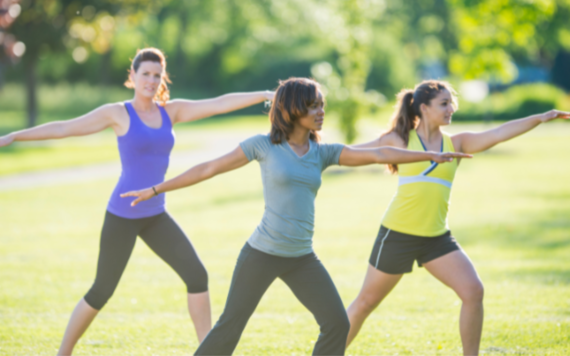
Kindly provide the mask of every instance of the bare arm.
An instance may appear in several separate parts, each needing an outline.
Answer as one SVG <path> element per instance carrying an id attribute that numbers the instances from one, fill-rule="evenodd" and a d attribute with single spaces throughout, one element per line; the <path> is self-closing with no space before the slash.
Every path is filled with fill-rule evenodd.
<path id="1" fill-rule="evenodd" d="M 533 115 L 526 118 L 510 121 L 499 126 L 493 129 L 477 133 L 469 132 L 460 133 L 452 136 L 453 143 L 456 150 L 468 153 L 477 153 L 488 149 L 499 143 L 504 142 L 531 130 L 540 124 L 557 118 L 570 119 L 570 113 L 554 110 L 541 114 Z"/>
<path id="2" fill-rule="evenodd" d="M 229 153 L 216 159 L 196 165 L 185 172 L 176 177 L 152 187 L 137 191 L 132 191 L 121 194 L 121 197 L 126 197 L 133 196 L 138 198 L 130 204 L 134 206 L 140 202 L 151 198 L 155 195 L 193 185 L 205 180 L 209 179 L 219 174 L 227 172 L 241 167 L 249 162 L 241 147 L 238 146 L 236 149 Z"/>
<path id="3" fill-rule="evenodd" d="M 359 166 L 371 164 L 399 164 L 423 161 L 433 161 L 439 163 L 450 162 L 455 158 L 471 158 L 471 155 L 458 152 L 450 152 L 442 153 L 427 151 L 412 151 L 405 149 L 390 147 L 384 147 L 369 149 L 359 149 L 346 146 L 342 151 L 339 160 L 339 165 L 350 166 Z"/>
<path id="4" fill-rule="evenodd" d="M 63 121 L 57 121 L 48 123 L 24 130 L 14 132 L 0 138 L 0 147 L 8 145 L 15 141 L 29 141 L 53 139 L 58 139 L 73 136 L 81 136 L 95 133 L 116 125 L 114 112 L 117 110 L 117 105 L 123 104 L 109 104 L 100 107 L 80 117 L 74 119 Z"/>
<path id="5" fill-rule="evenodd" d="M 375 148 L 384 146 L 388 146 L 402 148 L 406 147 L 404 140 L 395 132 L 384 132 L 377 138 L 369 142 L 364 143 L 355 145 L 351 145 L 350 147 L 359 149 L 366 148 Z"/>
<path id="6" fill-rule="evenodd" d="M 258 91 L 260 92 L 240 93 L 236 93 L 226 94 L 212 99 L 196 100 L 182 100 L 178 99 L 172 101 L 167 104 L 172 108 L 173 118 L 174 123 L 186 122 L 193 121 L 204 118 L 233 111 L 269 100 L 273 100 L 274 95 L 274 91 Z"/>

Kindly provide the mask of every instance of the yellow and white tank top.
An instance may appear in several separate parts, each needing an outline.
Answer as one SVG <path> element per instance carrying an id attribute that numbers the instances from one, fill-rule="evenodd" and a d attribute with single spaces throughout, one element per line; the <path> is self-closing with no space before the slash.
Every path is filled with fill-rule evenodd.
<path id="1" fill-rule="evenodd" d="M 448 231 L 447 217 L 450 194 L 452 184 L 458 164 L 457 158 L 452 161 L 441 164 L 425 161 L 421 162 L 398 165 L 399 175 L 399 184 L 398 189 L 389 206 L 383 218 L 382 225 L 389 229 L 403 233 L 425 237 L 433 237 L 441 235 Z M 409 136 L 409 142 L 407 147 L 409 150 L 422 151 L 426 150 L 420 138 L 415 130 L 411 130 Z M 454 152 L 453 144 L 449 135 L 442 132 L 443 139 L 441 151 L 446 152 Z"/>

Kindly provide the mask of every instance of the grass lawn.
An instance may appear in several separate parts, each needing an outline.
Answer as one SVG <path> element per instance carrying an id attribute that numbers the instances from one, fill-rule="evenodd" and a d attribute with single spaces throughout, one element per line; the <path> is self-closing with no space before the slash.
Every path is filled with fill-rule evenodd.
<path id="1" fill-rule="evenodd" d="M 570 125 L 552 123 L 462 163 L 453 188 L 450 222 L 451 230 L 473 261 L 485 285 L 485 322 L 481 351 L 486 354 L 566 355 L 570 353 L 570 170 L 568 162 Z M 95 276 L 100 231 L 106 203 L 117 178 L 88 183 L 78 183 L 0 193 L 0 355 L 54 355 L 72 309 L 89 288 Z M 116 293 L 76 347 L 77 355 L 188 355 L 198 346 L 186 307 L 184 285 L 175 274 L 139 240 Z M 396 189 L 397 178 L 385 173 L 382 167 L 370 166 L 358 169 L 332 168 L 325 172 L 317 201 L 315 249 L 332 276 L 347 307 L 359 291 L 382 215 Z M 264 206 L 258 164 L 252 163 L 240 170 L 223 175 L 196 186 L 168 194 L 169 210 L 191 238 L 209 272 L 214 322 L 221 313 L 239 250 L 259 222 Z M 372 315 L 347 353 L 354 355 L 438 355 L 459 354 L 461 345 L 458 330 L 459 299 L 423 269 L 415 268 L 413 273 L 405 276 L 396 288 Z M 235 354 L 309 354 L 318 335 L 318 327 L 312 316 L 294 297 L 281 281 L 276 281 L 262 300 L 243 335 Z M 365 120 L 362 124 L 369 138 L 380 127 Z M 448 131 L 484 128 L 476 125 L 452 125 Z M 100 141 L 109 146 L 113 138 L 103 134 Z M 251 131 L 263 132 L 263 125 L 252 124 Z M 205 124 L 200 128 L 206 132 L 211 128 Z"/>

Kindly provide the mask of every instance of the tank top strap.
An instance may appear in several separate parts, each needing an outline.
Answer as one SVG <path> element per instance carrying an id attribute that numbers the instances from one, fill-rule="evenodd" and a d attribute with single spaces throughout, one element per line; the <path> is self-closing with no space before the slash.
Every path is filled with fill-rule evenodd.
<path id="1" fill-rule="evenodd" d="M 129 127 L 130 125 L 129 132 L 133 131 L 131 129 L 131 128 L 136 127 L 142 124 L 142 123 L 138 117 L 138 116 L 131 103 L 125 100 L 124 105 L 127 110 L 129 117 Z"/>
<path id="2" fill-rule="evenodd" d="M 455 151 L 451 137 L 451 135 L 447 133 L 442 131 L 443 140 L 444 146 L 444 151 L 449 152 L 455 152 Z"/>
<path id="3" fill-rule="evenodd" d="M 162 127 L 165 128 L 163 127 L 171 128 L 172 126 L 172 122 L 164 106 L 158 105 L 157 105 L 161 114 L 162 122 L 163 123 Z"/>

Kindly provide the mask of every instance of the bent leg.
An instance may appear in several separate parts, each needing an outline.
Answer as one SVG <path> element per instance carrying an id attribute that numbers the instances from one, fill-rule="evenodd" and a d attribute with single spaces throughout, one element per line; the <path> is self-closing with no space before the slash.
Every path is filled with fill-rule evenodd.
<path id="1" fill-rule="evenodd" d="M 348 317 L 350 321 L 350 331 L 347 340 L 347 348 L 356 337 L 366 319 L 380 303 L 391 291 L 401 279 L 404 274 L 391 274 L 385 273 L 375 268 L 369 264 L 365 279 L 362 287 L 356 299 L 350 305 L 347 310 Z"/>
<path id="2" fill-rule="evenodd" d="M 455 291 L 462 301 L 462 306 L 460 316 L 460 331 L 463 347 L 464 355 L 478 355 L 481 337 L 483 322 L 483 300 L 484 290 L 483 285 L 473 265 L 467 255 L 461 250 L 457 250 L 431 261 L 422 264 L 429 272 L 446 285 Z"/>
<path id="3" fill-rule="evenodd" d="M 209 295 L 208 290 L 208 277 L 207 272 L 202 262 L 198 256 L 192 244 L 183 231 L 178 225 L 166 212 L 160 215 L 141 231 L 140 235 L 147 245 L 173 269 L 180 277 L 186 285 L 188 296 L 188 308 L 200 343 L 205 338 L 211 328 L 211 312 Z"/>
<path id="4" fill-rule="evenodd" d="M 344 355 L 346 340 L 350 326 L 348 318 L 339 294 L 330 276 L 318 258 L 314 254 L 309 257 L 310 259 L 294 270 L 281 276 L 281 279 L 287 284 L 298 299 L 314 316 L 320 327 L 320 334 L 313 350 L 313 355 Z"/>
<path id="5" fill-rule="evenodd" d="M 231 284 L 224 311 L 214 327 L 196 350 L 195 355 L 231 355 L 235 349 L 246 325 L 266 290 L 279 274 L 279 257 L 269 255 L 254 249 L 246 244 L 240 254 L 233 275 Z"/>
<path id="6" fill-rule="evenodd" d="M 116 216 L 107 212 L 102 230 L 96 278 L 94 283 L 86 295 L 77 305 L 73 312 L 65 332 L 58 354 L 65 355 L 71 355 L 74 347 L 79 339 L 88 327 L 99 311 L 113 294 L 117 286 L 135 245 L 137 232 L 137 223 Z"/>

